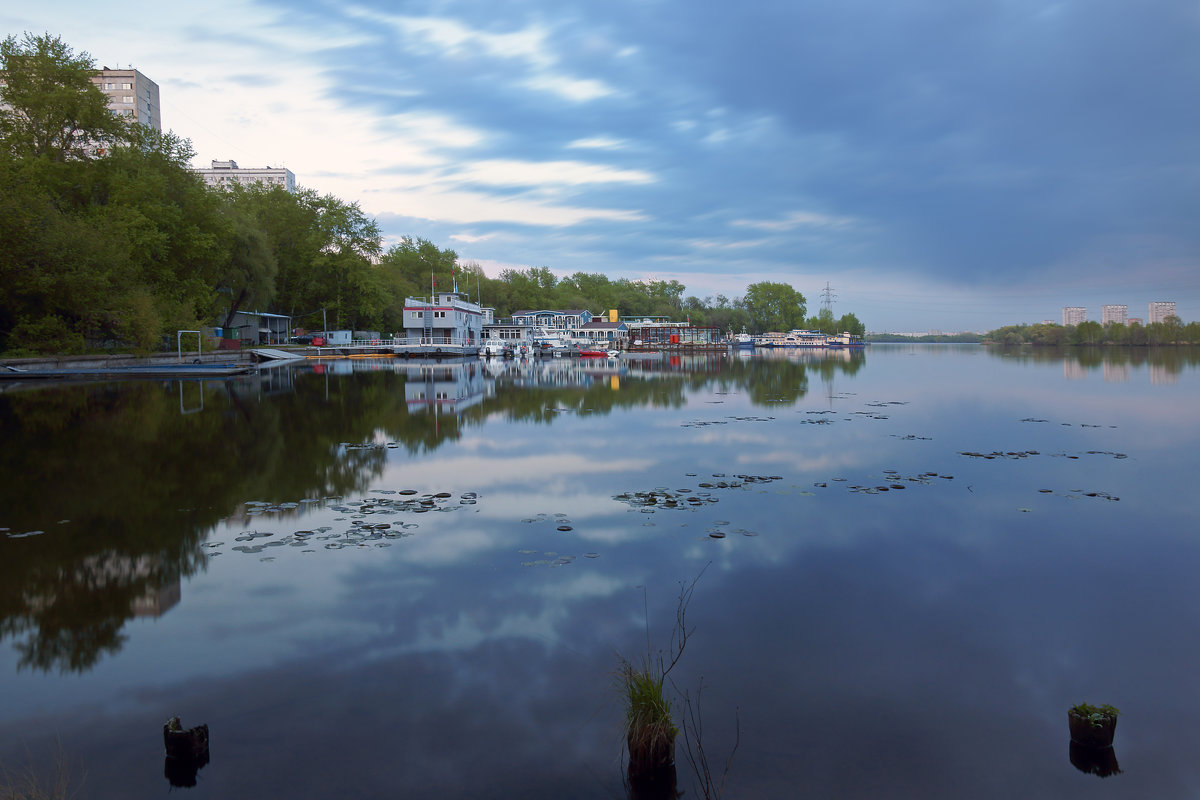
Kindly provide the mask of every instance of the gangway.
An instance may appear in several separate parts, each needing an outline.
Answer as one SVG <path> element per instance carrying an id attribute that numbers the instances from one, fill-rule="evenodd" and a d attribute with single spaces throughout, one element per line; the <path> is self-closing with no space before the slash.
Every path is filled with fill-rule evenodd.
<path id="1" fill-rule="evenodd" d="M 299 353 L 270 348 L 255 348 L 250 351 L 257 361 L 279 361 L 296 360 L 305 359 L 304 355 Z"/>

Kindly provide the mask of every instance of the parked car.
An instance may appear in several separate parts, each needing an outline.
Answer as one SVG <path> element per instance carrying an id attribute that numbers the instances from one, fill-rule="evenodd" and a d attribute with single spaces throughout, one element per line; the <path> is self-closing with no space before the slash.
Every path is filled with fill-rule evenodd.
<path id="1" fill-rule="evenodd" d="M 291 337 L 291 343 L 306 345 L 312 344 L 315 337 L 307 334 L 298 336 Z"/>

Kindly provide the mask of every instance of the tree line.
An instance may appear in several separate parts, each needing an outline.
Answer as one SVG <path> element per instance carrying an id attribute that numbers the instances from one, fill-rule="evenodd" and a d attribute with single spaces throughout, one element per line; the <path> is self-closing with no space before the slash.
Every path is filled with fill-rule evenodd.
<path id="1" fill-rule="evenodd" d="M 87 52 L 76 53 L 57 36 L 27 34 L 0 42 L 0 336 L 0 353 L 11 355 L 123 348 L 146 352 L 156 349 L 176 330 L 230 324 L 236 311 L 265 311 L 291 316 L 296 326 L 360 330 L 401 331 L 404 299 L 456 284 L 503 318 L 523 309 L 617 309 L 625 316 L 663 316 L 735 331 L 786 330 L 797 327 L 862 334 L 864 327 L 852 313 L 835 320 L 829 308 L 807 318 L 805 296 L 786 283 L 761 282 L 749 285 L 743 298 L 685 296 L 679 281 L 611 279 L 602 274 L 579 272 L 559 279 L 547 266 L 507 270 L 490 279 L 476 263 L 461 263 L 456 252 L 411 236 L 385 248 L 379 225 L 355 203 L 303 188 L 291 193 L 278 186 L 211 190 L 188 166 L 194 155 L 189 140 L 152 130 L 109 111 L 106 97 L 91 80 L 97 68 Z"/>
<path id="2" fill-rule="evenodd" d="M 1185 344 L 1200 345 L 1200 322 L 1193 321 L 1185 325 L 1178 316 L 1169 316 L 1164 321 L 1144 325 L 1135 321 L 1125 324 L 1113 322 L 1102 325 L 1095 321 L 1086 321 L 1074 326 L 1066 326 L 1050 323 L 1012 325 L 993 330 L 984 337 L 985 344 L 1018 345 L 1028 344 L 1038 346 L 1091 345 L 1148 346 Z"/>

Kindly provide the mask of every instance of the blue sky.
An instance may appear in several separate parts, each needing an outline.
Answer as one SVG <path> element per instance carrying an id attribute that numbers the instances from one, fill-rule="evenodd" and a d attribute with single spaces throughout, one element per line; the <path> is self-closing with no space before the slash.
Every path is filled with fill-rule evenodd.
<path id="1" fill-rule="evenodd" d="M 187 8 L 136 0 L 109 7 L 53 0 L 0 11 L 0 32 L 50 31 L 105 66 L 133 65 L 160 85 L 163 125 L 192 140 L 199 165 L 232 157 L 243 166 L 286 165 L 303 185 L 357 203 L 377 219 L 390 242 L 407 235 L 427 238 L 496 275 L 505 267 L 547 266 L 561 276 L 578 271 L 682 281 L 688 295 L 738 297 L 755 280 L 790 282 L 818 309 L 827 282 L 836 294 L 834 314 L 855 312 L 870 330 L 985 330 L 1006 324 L 1060 319 L 1062 305 L 1083 305 L 1098 320 L 1102 303 L 1121 303 L 1143 319 L 1151 300 L 1174 300 L 1184 321 L 1200 319 L 1200 10 L 1195 0 L 841 0 L 758 0 L 739 4 L 694 0 L 345 2 L 214 0 Z"/>

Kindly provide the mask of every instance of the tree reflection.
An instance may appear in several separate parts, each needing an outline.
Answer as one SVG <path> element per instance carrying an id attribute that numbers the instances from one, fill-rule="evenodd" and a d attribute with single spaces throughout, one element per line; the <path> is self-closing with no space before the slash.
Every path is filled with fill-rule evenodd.
<path id="1" fill-rule="evenodd" d="M 207 564 L 200 546 L 207 532 L 253 500 L 280 501 L 338 496 L 367 491 L 392 459 L 420 457 L 495 417 L 550 425 L 563 413 L 608 414 L 619 408 L 681 408 L 694 391 L 744 392 L 754 405 L 794 404 L 807 393 L 810 361 L 701 355 L 634 364 L 569 362 L 547 370 L 519 367 L 488 378 L 488 391 L 449 418 L 406 403 L 406 373 L 387 364 L 360 373 L 318 374 L 307 366 L 245 380 L 189 383 L 182 388 L 172 381 L 38 387 L 0 393 L 0 429 L 4 434 L 0 493 L 0 587 L 0 640 L 14 639 L 20 669 L 83 672 L 124 645 L 123 625 L 134 616 L 163 614 L 181 599 L 181 584 Z M 816 363 L 822 375 L 857 371 L 863 364 L 862 352 Z M 483 370 L 478 362 L 463 369 Z"/>
<path id="2" fill-rule="evenodd" d="M 201 383 L 205 413 L 182 415 L 174 384 L 168 382 L 46 388 L 0 395 L 0 425 L 5 433 L 0 503 L 6 535 L 0 538 L 0 637 L 16 639 L 20 668 L 84 672 L 122 646 L 124 622 L 136 615 L 161 613 L 177 601 L 180 581 L 206 565 L 199 546 L 205 532 L 242 503 L 257 496 L 298 497 L 341 494 L 364 489 L 385 465 L 384 452 L 342 449 L 339 443 L 367 439 L 381 415 L 404 413 L 393 386 L 347 381 L 326 401 L 318 402 L 304 386 L 266 402 L 253 401 L 246 384 Z"/>
<path id="3" fill-rule="evenodd" d="M 1097 369 L 1107 365 L 1117 365 L 1135 367 L 1149 367 L 1173 375 L 1179 375 L 1184 369 L 1200 367 L 1200 347 L 1181 346 L 1173 347 L 1126 347 L 1118 346 L 1038 347 L 1006 346 L 994 345 L 984 348 L 989 355 L 1000 358 L 1013 359 L 1026 363 L 1064 363 L 1086 369 Z"/>

